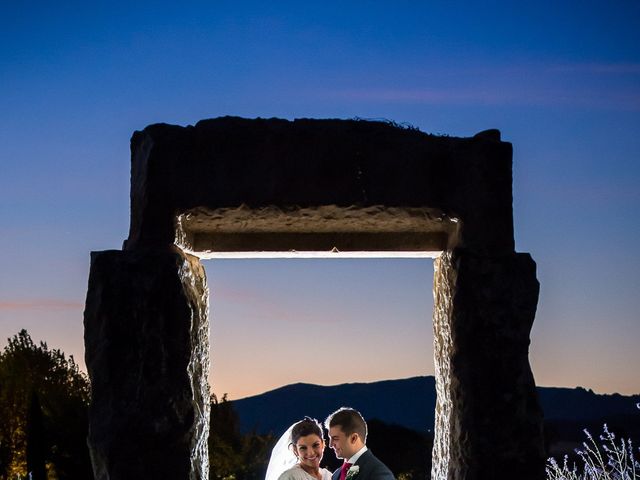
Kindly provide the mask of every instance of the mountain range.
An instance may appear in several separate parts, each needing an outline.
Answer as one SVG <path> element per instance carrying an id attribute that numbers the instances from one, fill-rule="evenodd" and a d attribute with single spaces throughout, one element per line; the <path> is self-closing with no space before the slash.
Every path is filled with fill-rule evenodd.
<path id="1" fill-rule="evenodd" d="M 436 395 L 435 390 L 435 380 L 433 376 L 421 376 L 403 379 L 381 381 L 370 383 L 351 383 L 332 386 L 323 386 L 301 383 L 292 384 L 254 396 L 232 401 L 240 420 L 240 428 L 243 433 L 251 431 L 262 434 L 271 433 L 279 435 L 292 423 L 308 415 L 323 421 L 329 413 L 342 406 L 348 406 L 358 409 L 366 419 L 377 419 L 387 424 L 400 426 L 422 432 L 433 430 Z M 566 431 L 577 430 L 578 435 L 582 435 L 582 428 L 601 428 L 604 422 L 613 423 L 619 428 L 627 429 L 625 433 L 640 433 L 640 395 L 625 396 L 618 394 L 598 394 L 583 388 L 537 387 L 539 399 L 545 415 L 545 425 L 557 434 L 561 429 L 563 438 L 568 437 Z"/>

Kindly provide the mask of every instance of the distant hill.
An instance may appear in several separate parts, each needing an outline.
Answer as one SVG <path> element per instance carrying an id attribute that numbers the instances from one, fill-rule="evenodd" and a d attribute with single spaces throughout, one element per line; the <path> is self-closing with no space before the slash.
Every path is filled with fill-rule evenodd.
<path id="1" fill-rule="evenodd" d="M 640 395 L 626 396 L 618 394 L 597 394 L 592 391 L 579 387 L 573 389 L 552 387 L 538 387 L 537 389 L 540 401 L 544 411 L 546 419 L 584 421 L 595 421 L 621 415 L 635 415 L 640 417 L 640 411 L 636 406 L 640 401 Z"/>
<path id="2" fill-rule="evenodd" d="M 240 418 L 240 427 L 243 432 L 254 430 L 258 433 L 281 433 L 291 424 L 307 415 L 323 421 L 329 413 L 342 406 L 348 406 L 358 409 L 367 419 L 376 418 L 388 424 L 393 424 L 419 431 L 432 429 L 435 406 L 435 386 L 434 377 L 430 376 L 368 383 L 354 383 L 331 386 L 321 386 L 301 383 L 289 385 L 255 396 L 233 401 L 233 405 Z"/>
<path id="3" fill-rule="evenodd" d="M 323 421 L 329 413 L 342 406 L 349 406 L 360 410 L 366 419 L 378 419 L 387 424 L 397 425 L 421 432 L 433 430 L 435 403 L 435 380 L 433 375 L 396 380 L 381 381 L 372 383 L 354 383 L 331 386 L 321 386 L 301 383 L 289 385 L 258 395 L 231 402 L 240 417 L 240 427 L 243 432 L 254 430 L 258 433 L 272 433 L 279 435 L 293 422 L 307 415 Z M 598 425 L 613 419 L 621 425 L 640 425 L 640 411 L 635 407 L 640 401 L 640 395 L 626 396 L 617 394 L 601 395 L 579 387 L 574 389 L 537 387 L 547 423 L 562 424 L 564 428 L 577 429 L 580 434 L 583 427 Z"/>

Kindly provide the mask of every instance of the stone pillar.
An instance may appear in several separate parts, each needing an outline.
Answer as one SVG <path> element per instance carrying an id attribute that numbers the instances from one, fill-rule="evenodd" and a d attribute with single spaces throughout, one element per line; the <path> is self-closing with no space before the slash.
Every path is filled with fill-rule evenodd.
<path id="1" fill-rule="evenodd" d="M 529 254 L 516 253 L 493 257 L 482 257 L 460 251 L 445 252 L 435 262 L 434 289 L 434 342 L 437 396 L 432 475 L 433 480 L 517 479 L 522 480 L 540 480 L 545 478 L 544 469 L 545 458 L 542 427 L 543 419 L 528 358 L 529 337 L 535 314 L 539 290 L 534 263 Z"/>
<path id="2" fill-rule="evenodd" d="M 84 319 L 85 333 L 85 357 L 92 387 L 92 398 L 89 414 L 89 446 L 96 480 L 113 480 L 137 478 L 162 478 L 198 480 L 208 479 L 209 396 L 207 379 L 209 363 L 208 292 L 204 270 L 198 259 L 174 248 L 161 251 L 142 250 L 93 252 L 91 258 L 91 267 Z"/>

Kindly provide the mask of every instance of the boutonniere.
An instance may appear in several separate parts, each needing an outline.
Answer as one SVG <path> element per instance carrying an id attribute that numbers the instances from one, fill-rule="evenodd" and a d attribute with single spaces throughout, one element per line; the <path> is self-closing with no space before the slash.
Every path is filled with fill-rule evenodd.
<path id="1" fill-rule="evenodd" d="M 345 480 L 350 480 L 357 475 L 359 471 L 359 467 L 358 465 L 354 465 L 349 468 L 346 475 Z"/>

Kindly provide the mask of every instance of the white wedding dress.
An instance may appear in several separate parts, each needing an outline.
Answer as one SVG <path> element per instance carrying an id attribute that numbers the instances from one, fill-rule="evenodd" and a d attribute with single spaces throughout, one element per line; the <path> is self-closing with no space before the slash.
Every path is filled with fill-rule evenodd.
<path id="1" fill-rule="evenodd" d="M 278 477 L 278 480 L 317 480 L 317 478 L 309 474 L 305 471 L 297 464 L 285 471 Z M 328 470 L 324 468 L 319 468 L 322 476 L 322 480 L 331 480 L 333 474 Z"/>

